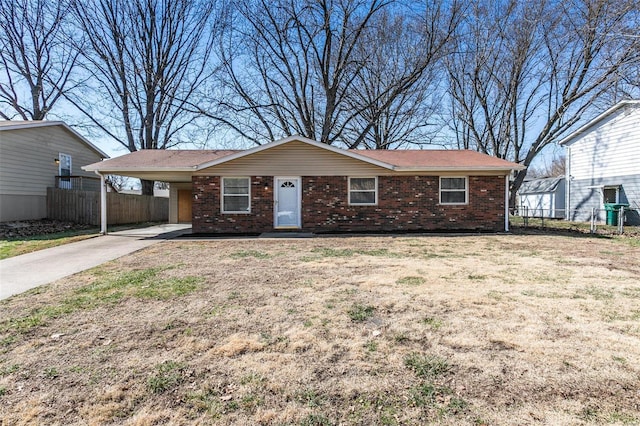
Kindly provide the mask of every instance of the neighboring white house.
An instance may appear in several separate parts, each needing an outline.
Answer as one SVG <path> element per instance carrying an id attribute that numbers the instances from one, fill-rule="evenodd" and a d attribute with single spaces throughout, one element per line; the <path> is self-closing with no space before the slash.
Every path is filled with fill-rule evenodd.
<path id="1" fill-rule="evenodd" d="M 518 192 L 518 207 L 520 215 L 531 217 L 560 218 L 565 218 L 565 177 L 550 177 L 546 178 L 534 179 L 523 182 Z"/>
<path id="2" fill-rule="evenodd" d="M 43 218 L 47 216 L 46 203 L 47 187 L 56 187 L 66 189 L 100 190 L 100 181 L 94 173 L 82 170 L 81 166 L 99 161 L 109 156 L 64 123 L 57 121 L 0 121 L 0 222 Z"/>
<path id="3" fill-rule="evenodd" d="M 631 210 L 626 215 L 626 223 L 632 225 L 640 225 L 640 218 L 638 214 L 640 207 L 640 100 L 629 100 L 620 102 L 561 141 L 560 145 L 566 147 L 566 174 L 567 188 L 566 201 L 567 213 L 566 218 L 570 220 L 589 220 L 593 208 L 599 212 L 598 219 L 604 220 L 604 203 L 619 203 L 628 204 Z"/>

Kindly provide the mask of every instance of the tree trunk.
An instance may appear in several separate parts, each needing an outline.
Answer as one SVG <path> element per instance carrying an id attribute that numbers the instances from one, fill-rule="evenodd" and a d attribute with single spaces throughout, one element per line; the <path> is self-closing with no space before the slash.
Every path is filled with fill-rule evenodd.
<path id="1" fill-rule="evenodd" d="M 151 180 L 146 180 L 140 179 L 141 183 L 142 195 L 148 195 L 153 196 L 154 194 L 154 190 L 153 192 L 155 182 Z"/>

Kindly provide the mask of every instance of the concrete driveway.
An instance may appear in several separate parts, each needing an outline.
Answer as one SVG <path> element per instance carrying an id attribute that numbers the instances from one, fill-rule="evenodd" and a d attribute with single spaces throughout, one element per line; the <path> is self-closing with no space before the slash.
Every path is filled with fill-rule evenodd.
<path id="1" fill-rule="evenodd" d="M 4 299 L 42 285 L 50 283 L 70 275 L 83 271 L 165 240 L 190 232 L 191 225 L 185 224 L 168 224 L 116 232 L 110 234 L 38 251 L 6 259 L 0 261 L 0 300 Z"/>

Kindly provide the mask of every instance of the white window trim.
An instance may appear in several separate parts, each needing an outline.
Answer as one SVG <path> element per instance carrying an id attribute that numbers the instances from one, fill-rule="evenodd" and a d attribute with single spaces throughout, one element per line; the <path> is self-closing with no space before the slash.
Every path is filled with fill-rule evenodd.
<path id="1" fill-rule="evenodd" d="M 605 193 L 604 195 L 605 190 L 615 190 L 615 197 L 616 199 L 614 203 L 616 203 L 616 204 L 620 202 L 620 185 L 604 185 L 601 190 L 602 205 L 604 206 L 605 202 Z"/>
<path id="2" fill-rule="evenodd" d="M 64 164 L 63 157 L 68 157 L 69 159 L 69 171 L 70 175 L 73 175 L 72 170 L 73 172 L 72 162 L 73 164 L 72 156 L 68 154 L 60 152 L 59 151 L 58 158 L 58 163 L 59 161 L 58 168 L 58 175 L 62 177 L 63 162 Z"/>
<path id="3" fill-rule="evenodd" d="M 226 214 L 251 214 L 251 178 L 246 176 L 226 176 L 221 178 L 220 197 L 220 205 L 221 213 Z M 224 199 L 225 195 L 224 190 L 225 186 L 224 183 L 225 179 L 248 179 L 248 194 L 228 194 L 227 196 L 248 196 L 248 205 L 249 207 L 247 211 L 228 211 L 224 209 Z"/>
<path id="4" fill-rule="evenodd" d="M 469 201 L 469 181 L 468 176 L 439 176 L 439 204 L 444 205 L 468 205 Z M 455 202 L 442 202 L 442 195 L 443 191 L 446 192 L 463 192 L 460 190 L 452 190 L 442 189 L 442 179 L 460 179 L 465 178 L 465 190 L 464 188 L 465 196 L 465 202 L 461 203 Z"/>
<path id="5" fill-rule="evenodd" d="M 348 177 L 348 204 L 355 206 L 373 206 L 378 204 L 378 176 L 357 176 L 355 177 Z M 351 198 L 351 192 L 352 194 L 351 185 L 351 180 L 355 178 L 356 179 L 375 179 L 375 186 L 374 190 L 375 194 L 375 203 L 352 203 Z M 354 192 L 372 192 L 369 190 L 364 191 L 360 190 L 354 190 Z"/>

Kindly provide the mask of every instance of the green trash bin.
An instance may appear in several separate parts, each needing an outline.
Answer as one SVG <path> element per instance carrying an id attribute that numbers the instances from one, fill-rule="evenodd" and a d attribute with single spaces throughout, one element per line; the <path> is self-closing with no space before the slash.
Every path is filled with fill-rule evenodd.
<path id="1" fill-rule="evenodd" d="M 617 226 L 618 224 L 618 220 L 619 214 L 621 207 L 625 207 L 625 208 L 629 206 L 629 204 L 619 203 L 605 203 L 604 205 L 606 212 L 606 225 Z"/>

